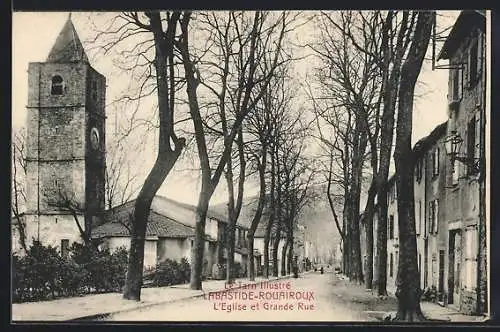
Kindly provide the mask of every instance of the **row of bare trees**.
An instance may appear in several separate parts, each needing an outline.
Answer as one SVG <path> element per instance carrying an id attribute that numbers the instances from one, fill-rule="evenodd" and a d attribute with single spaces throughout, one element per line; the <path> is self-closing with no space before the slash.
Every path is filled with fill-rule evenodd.
<path id="1" fill-rule="evenodd" d="M 270 222 L 269 233 L 274 229 L 274 237 L 281 239 L 281 232 L 286 233 L 288 256 L 293 256 L 293 223 L 306 199 L 310 178 L 303 179 L 302 141 L 299 137 L 285 137 L 286 130 L 294 130 L 296 135 L 304 135 L 298 127 L 298 116 L 293 120 L 289 116 L 290 94 L 286 90 L 287 67 L 292 59 L 286 44 L 287 36 L 297 25 L 297 13 L 285 12 L 197 12 L 183 11 L 165 12 L 151 11 L 142 13 L 134 12 L 121 13 L 111 21 L 111 25 L 97 34 L 95 41 L 105 53 L 126 43 L 126 50 L 119 53 L 130 60 L 135 58 L 135 66 L 131 69 L 139 86 L 134 97 L 126 97 L 137 102 L 152 96 L 156 98 L 159 135 L 157 159 L 137 198 L 131 223 L 132 239 L 124 298 L 140 300 L 144 254 L 144 236 L 152 199 L 174 166 L 188 143 L 194 143 L 200 170 L 201 187 L 196 212 L 195 236 L 190 285 L 192 289 L 201 289 L 206 217 L 210 201 L 224 174 L 228 194 L 227 271 L 227 282 L 233 282 L 232 268 L 234 264 L 235 228 L 243 203 L 244 188 L 247 176 L 258 175 L 260 190 L 255 216 L 248 236 L 252 239 L 264 211 L 266 198 L 275 195 L 273 203 L 266 207 L 278 222 Z M 252 279 L 255 272 L 251 263 L 248 270 Z M 177 137 L 176 132 L 183 132 L 184 138 Z M 253 261 L 253 250 L 250 250 L 250 261 Z M 284 179 L 280 172 L 284 169 L 286 175 Z"/>
<path id="2" fill-rule="evenodd" d="M 367 11 L 323 12 L 318 22 L 319 36 L 316 41 L 308 45 L 316 56 L 319 63 L 308 89 L 316 117 L 318 141 L 321 143 L 325 177 L 328 183 L 327 193 L 335 223 L 342 238 L 343 264 L 344 273 L 353 281 L 366 284 L 367 289 L 377 287 L 379 296 L 387 295 L 386 285 L 387 247 L 387 184 L 392 150 L 396 166 L 400 239 L 400 252 L 397 283 L 397 294 L 399 301 L 397 320 L 417 320 L 424 319 L 419 306 L 420 289 L 416 253 L 416 242 L 413 197 L 413 158 L 411 146 L 412 112 L 415 86 L 429 42 L 433 20 L 433 12 L 397 11 Z M 360 228 L 364 225 L 366 232 L 366 268 L 363 276 L 360 243 Z M 376 204 L 378 225 L 377 232 L 377 253 L 378 261 L 374 263 L 373 219 Z M 368 178 L 369 186 L 365 208 L 359 208 L 363 178 Z M 338 197 L 334 197 L 331 187 L 343 189 L 342 223 L 339 219 Z M 377 272 L 376 285 L 373 285 L 374 264 Z"/>

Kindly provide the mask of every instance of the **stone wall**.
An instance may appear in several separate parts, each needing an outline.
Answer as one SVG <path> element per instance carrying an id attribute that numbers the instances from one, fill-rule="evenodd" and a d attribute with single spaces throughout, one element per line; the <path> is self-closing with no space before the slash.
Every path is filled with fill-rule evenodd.
<path id="1" fill-rule="evenodd" d="M 70 215 L 59 215 L 25 215 L 26 225 L 26 240 L 28 248 L 33 242 L 33 240 L 39 240 L 43 245 L 57 247 L 60 251 L 61 240 L 65 239 L 69 239 L 69 245 L 71 246 L 73 242 L 83 243 L 74 217 Z M 79 224 L 83 227 L 84 219 L 82 215 L 78 215 Z"/>
<path id="2" fill-rule="evenodd" d="M 85 209 L 85 219 L 98 214 L 104 209 L 105 177 L 105 133 L 104 129 L 105 115 L 105 78 L 94 70 L 86 63 L 30 63 L 28 71 L 28 101 L 26 153 L 27 159 L 27 213 L 35 215 L 39 214 L 44 215 L 53 213 L 61 210 L 62 201 L 69 200 L 81 209 Z M 100 147 L 94 151 L 89 150 L 90 127 L 98 128 L 100 135 Z M 52 80 L 56 75 L 62 78 L 62 95 L 52 94 Z"/>

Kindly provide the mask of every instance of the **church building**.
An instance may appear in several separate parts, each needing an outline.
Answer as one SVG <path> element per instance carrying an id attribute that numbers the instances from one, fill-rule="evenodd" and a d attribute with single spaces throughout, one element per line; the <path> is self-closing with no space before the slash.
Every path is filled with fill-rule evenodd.
<path id="1" fill-rule="evenodd" d="M 81 233 L 91 225 L 99 224 L 104 209 L 105 197 L 105 105 L 106 78 L 92 68 L 72 22 L 69 17 L 45 61 L 29 63 L 28 76 L 27 131 L 26 140 L 26 210 L 22 216 L 25 226 L 26 242 L 28 246 L 34 241 L 60 248 L 62 254 L 67 251 L 70 243 L 81 240 Z M 13 247 L 18 242 L 13 239 Z"/>

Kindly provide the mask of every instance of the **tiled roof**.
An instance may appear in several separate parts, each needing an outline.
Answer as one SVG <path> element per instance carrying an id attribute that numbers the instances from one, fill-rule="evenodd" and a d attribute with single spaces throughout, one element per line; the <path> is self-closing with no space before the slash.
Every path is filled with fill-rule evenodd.
<path id="1" fill-rule="evenodd" d="M 419 154 L 428 150 L 431 146 L 435 144 L 438 139 L 446 135 L 447 127 L 448 122 L 447 121 L 440 124 L 433 129 L 429 135 L 420 139 L 414 146 L 413 151 L 415 154 Z"/>
<path id="2" fill-rule="evenodd" d="M 166 203 L 171 204 L 184 209 L 188 210 L 192 212 L 196 212 L 197 207 L 193 205 L 188 204 L 176 201 L 166 197 L 157 195 L 155 198 Z M 210 206 L 207 212 L 207 217 L 208 217 L 219 220 L 220 221 L 227 222 L 226 214 L 218 209 L 216 209 Z"/>
<path id="3" fill-rule="evenodd" d="M 438 60 L 444 59 L 448 59 L 453 56 L 458 47 L 472 30 L 475 26 L 480 27 L 484 32 L 486 28 L 485 12 L 481 10 L 463 10 L 460 14 L 452 28 L 441 50 L 438 55 Z"/>
<path id="4" fill-rule="evenodd" d="M 151 211 L 148 222 L 146 232 L 146 236 L 152 236 L 172 238 L 184 238 L 194 236 L 194 229 L 153 211 Z M 130 235 L 129 231 L 125 225 L 129 225 L 128 218 L 125 214 L 113 214 L 108 212 L 106 218 L 108 222 L 93 229 L 91 236 L 95 238 L 113 236 L 128 236 Z"/>

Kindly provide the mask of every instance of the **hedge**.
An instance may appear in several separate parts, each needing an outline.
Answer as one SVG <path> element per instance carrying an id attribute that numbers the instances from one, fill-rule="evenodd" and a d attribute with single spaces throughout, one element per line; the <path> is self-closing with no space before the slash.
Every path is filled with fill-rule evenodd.
<path id="1" fill-rule="evenodd" d="M 105 250 L 100 251 L 93 247 L 75 243 L 70 249 L 70 257 L 61 257 L 56 247 L 45 246 L 35 241 L 25 256 L 21 257 L 14 254 L 12 261 L 12 286 L 13 290 L 12 295 L 13 302 L 39 301 L 48 300 L 64 296 L 72 296 L 94 292 L 105 292 L 120 291 L 124 284 L 127 265 L 128 253 L 124 247 L 112 252 Z"/>
<path id="2" fill-rule="evenodd" d="M 191 270 L 190 265 L 186 258 L 182 258 L 180 262 L 171 259 L 167 259 L 164 261 L 158 264 L 155 270 L 152 274 L 152 278 L 155 286 L 166 286 L 179 284 L 183 284 L 189 282 L 190 278 L 190 272 Z"/>

